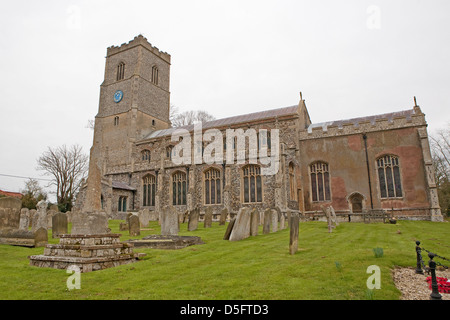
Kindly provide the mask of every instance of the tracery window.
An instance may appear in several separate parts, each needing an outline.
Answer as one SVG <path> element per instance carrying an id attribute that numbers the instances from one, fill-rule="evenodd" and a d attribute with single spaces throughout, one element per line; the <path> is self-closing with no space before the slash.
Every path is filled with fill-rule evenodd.
<path id="1" fill-rule="evenodd" d="M 262 183 L 261 170 L 258 165 L 248 165 L 243 168 L 243 199 L 244 203 L 262 202 Z"/>
<path id="2" fill-rule="evenodd" d="M 212 168 L 205 171 L 204 176 L 204 184 L 205 200 L 205 204 L 221 204 L 221 179 L 220 170 Z"/>
<path id="3" fill-rule="evenodd" d="M 381 198 L 394 198 L 403 196 L 402 191 L 402 186 L 401 182 L 399 160 L 397 156 L 391 155 L 386 155 L 377 159 L 377 166 Z"/>
<path id="4" fill-rule="evenodd" d="M 151 154 L 150 150 L 143 150 L 141 153 L 142 162 L 143 161 L 150 161 L 151 159 Z"/>
<path id="5" fill-rule="evenodd" d="M 327 201 L 331 200 L 330 183 L 330 177 L 328 163 L 318 161 L 310 165 L 311 190 L 312 197 L 312 201 L 315 202 Z"/>
<path id="6" fill-rule="evenodd" d="M 178 171 L 172 175 L 172 200 L 173 205 L 186 205 L 187 184 L 186 179 L 186 173 L 179 171 Z"/>
<path id="7" fill-rule="evenodd" d="M 155 206 L 156 185 L 156 177 L 153 175 L 148 175 L 143 178 L 143 206 Z"/>

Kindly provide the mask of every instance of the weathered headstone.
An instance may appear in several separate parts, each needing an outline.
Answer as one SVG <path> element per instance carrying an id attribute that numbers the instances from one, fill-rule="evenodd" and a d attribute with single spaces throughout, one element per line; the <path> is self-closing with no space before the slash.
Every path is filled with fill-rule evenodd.
<path id="1" fill-rule="evenodd" d="M 198 226 L 199 214 L 199 208 L 194 208 L 194 210 L 191 210 L 189 214 L 188 227 L 188 231 L 192 231 L 196 230 Z"/>
<path id="2" fill-rule="evenodd" d="M 129 217 L 129 222 L 128 220 L 129 226 L 129 235 L 132 236 L 139 236 L 140 234 L 140 219 L 138 216 L 134 215 L 133 215 Z"/>
<path id="3" fill-rule="evenodd" d="M 121 222 L 119 225 L 119 231 L 124 231 L 129 230 L 129 228 L 128 223 L 124 222 Z"/>
<path id="4" fill-rule="evenodd" d="M 30 210 L 29 211 L 29 227 L 32 227 L 33 223 L 33 219 L 37 211 L 35 210 L 37 209 L 32 209 Z"/>
<path id="5" fill-rule="evenodd" d="M 280 230 L 286 229 L 286 219 L 285 214 L 283 211 L 280 216 Z"/>
<path id="6" fill-rule="evenodd" d="M 39 229 L 42 228 L 48 229 L 47 228 L 48 223 L 47 218 L 47 202 L 43 200 L 39 201 L 36 207 L 37 207 L 36 213 L 34 214 L 32 226 L 32 231 L 35 232 Z"/>
<path id="7" fill-rule="evenodd" d="M 47 228 L 50 229 L 53 227 L 52 224 L 53 219 L 52 221 L 54 215 L 58 213 L 59 212 L 53 209 L 49 209 L 47 212 Z M 54 208 L 54 205 L 51 206 Z"/>
<path id="8" fill-rule="evenodd" d="M 290 224 L 289 222 L 290 228 L 290 235 L 289 250 L 291 255 L 295 254 L 297 252 L 298 248 L 299 225 L 299 214 L 296 212 L 291 212 L 290 217 Z"/>
<path id="9" fill-rule="evenodd" d="M 330 206 L 331 220 L 335 227 L 339 225 L 338 220 L 337 222 L 337 218 L 334 208 L 331 206 Z"/>
<path id="10" fill-rule="evenodd" d="M 150 219 L 150 213 L 149 209 L 145 208 L 139 212 L 139 221 L 141 226 L 145 228 L 146 227 L 148 227 Z"/>
<path id="11" fill-rule="evenodd" d="M 20 215 L 22 204 L 21 200 L 16 198 L 8 197 L 2 197 L 0 200 L 0 228 L 11 228 L 18 229 L 20 222 Z"/>
<path id="12" fill-rule="evenodd" d="M 251 212 L 250 230 L 250 234 L 251 236 L 255 236 L 258 235 L 258 230 L 260 217 L 259 212 L 257 208 L 253 208 Z"/>
<path id="13" fill-rule="evenodd" d="M 94 212 L 90 213 L 82 212 L 72 212 L 72 226 L 71 235 L 97 235 L 110 233 L 110 229 L 108 227 L 108 220 L 107 216 L 105 212 Z"/>
<path id="14" fill-rule="evenodd" d="M 228 225 L 223 239 L 225 240 L 229 240 L 231 233 L 235 224 L 236 218 L 235 216 L 234 218 L 232 218 Z"/>
<path id="15" fill-rule="evenodd" d="M 68 221 L 67 216 L 66 214 L 62 212 L 57 212 L 52 218 L 52 238 L 58 238 L 63 234 L 68 234 Z"/>
<path id="16" fill-rule="evenodd" d="M 21 211 L 20 216 L 19 229 L 22 230 L 28 230 L 30 222 L 28 221 L 30 220 L 29 209 L 27 208 L 22 208 Z"/>
<path id="17" fill-rule="evenodd" d="M 272 232 L 277 232 L 278 230 L 278 214 L 277 210 L 273 209 L 271 211 L 271 224 Z"/>
<path id="18" fill-rule="evenodd" d="M 207 207 L 205 211 L 204 220 L 204 227 L 206 228 L 210 228 L 212 225 L 213 212 L 213 208 L 211 207 Z"/>
<path id="19" fill-rule="evenodd" d="M 228 210 L 227 208 L 223 208 L 221 212 L 219 221 L 219 225 L 224 225 L 227 219 L 228 215 Z"/>
<path id="20" fill-rule="evenodd" d="M 161 220 L 161 235 L 178 235 L 179 227 L 179 219 L 177 211 L 171 206 L 166 206 L 163 210 Z"/>
<path id="21" fill-rule="evenodd" d="M 230 241 L 238 241 L 249 237 L 250 235 L 250 223 L 251 213 L 249 209 L 250 208 L 241 208 L 239 211 L 235 222 L 229 238 Z"/>
<path id="22" fill-rule="evenodd" d="M 271 220 L 272 214 L 272 210 L 269 208 L 267 208 L 264 212 L 264 219 L 263 230 L 263 234 L 267 234 L 270 233 Z"/>

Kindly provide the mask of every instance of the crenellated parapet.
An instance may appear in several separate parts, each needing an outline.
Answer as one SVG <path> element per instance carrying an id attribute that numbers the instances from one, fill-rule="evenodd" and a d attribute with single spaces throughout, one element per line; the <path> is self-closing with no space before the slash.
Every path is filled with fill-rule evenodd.
<path id="1" fill-rule="evenodd" d="M 381 131 L 411 127 L 426 126 L 425 115 L 421 112 L 420 107 L 416 106 L 412 109 L 396 112 L 364 117 L 335 121 L 312 124 L 305 130 L 299 131 L 299 140 L 304 140 L 340 136 L 366 133 L 371 132 Z"/>
<path id="2" fill-rule="evenodd" d="M 171 58 L 170 54 L 167 53 L 159 50 L 158 48 L 151 45 L 144 36 L 140 35 L 138 35 L 132 40 L 127 43 L 124 43 L 119 46 L 114 46 L 114 45 L 107 48 L 107 56 L 110 56 L 118 53 L 135 47 L 139 45 L 141 45 L 161 58 L 167 62 L 170 63 Z"/>

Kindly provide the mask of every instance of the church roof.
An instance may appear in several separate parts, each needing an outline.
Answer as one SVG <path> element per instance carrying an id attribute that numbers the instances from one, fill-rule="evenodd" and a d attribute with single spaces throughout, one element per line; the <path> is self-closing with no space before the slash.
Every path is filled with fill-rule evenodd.
<path id="1" fill-rule="evenodd" d="M 136 189 L 132 187 L 125 183 L 117 181 L 112 181 L 112 187 L 115 189 L 119 189 L 126 190 L 135 191 Z"/>
<path id="2" fill-rule="evenodd" d="M 281 108 L 258 112 L 241 115 L 219 119 L 206 122 L 202 124 L 202 129 L 206 129 L 215 128 L 256 121 L 267 119 L 272 119 L 278 117 L 297 114 L 298 105 L 293 106 Z M 194 131 L 194 125 L 187 125 L 185 126 L 177 127 L 160 130 L 155 131 L 146 136 L 143 140 L 166 136 L 171 135 L 175 130 L 180 129 L 184 129 L 190 131 Z"/>
<path id="3" fill-rule="evenodd" d="M 376 115 L 355 118 L 340 120 L 310 124 L 308 128 L 308 132 L 312 132 L 312 129 L 315 128 L 321 127 L 326 131 L 328 126 L 336 126 L 339 128 L 343 128 L 344 125 L 352 124 L 356 127 L 361 123 L 365 122 L 369 122 L 373 125 L 375 125 L 376 121 L 383 120 L 387 120 L 391 122 L 396 118 L 406 118 L 407 120 L 411 120 L 411 116 L 416 113 L 414 109 L 406 110 L 388 113 Z"/>

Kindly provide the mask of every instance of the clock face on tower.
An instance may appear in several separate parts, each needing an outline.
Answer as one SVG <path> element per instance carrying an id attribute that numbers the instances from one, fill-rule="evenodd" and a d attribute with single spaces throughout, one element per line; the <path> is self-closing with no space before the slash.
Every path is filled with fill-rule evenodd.
<path id="1" fill-rule="evenodd" d="M 121 101 L 123 97 L 123 92 L 121 90 L 117 90 L 114 94 L 114 101 L 117 103 Z"/>

